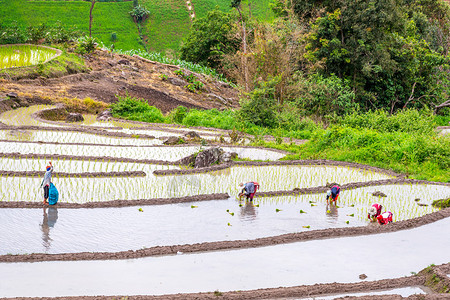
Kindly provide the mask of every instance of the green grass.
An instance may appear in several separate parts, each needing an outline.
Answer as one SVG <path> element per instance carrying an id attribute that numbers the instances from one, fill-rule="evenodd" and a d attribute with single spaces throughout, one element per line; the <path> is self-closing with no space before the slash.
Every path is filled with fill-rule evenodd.
<path id="1" fill-rule="evenodd" d="M 74 26 L 88 34 L 90 2 L 85 1 L 59 0 L 54 1 L 44 0 L 37 1 L 17 0 L 0 0 L 0 19 L 3 25 L 15 22 L 24 27 L 31 25 L 45 24 L 50 25 L 59 21 L 66 26 Z M 146 41 L 148 50 L 164 53 L 176 56 L 182 44 L 183 39 L 187 36 L 192 23 L 184 0 L 140 0 L 140 4 L 146 6 L 150 11 L 150 15 L 143 25 L 143 37 Z M 139 36 L 139 32 L 129 13 L 132 8 L 132 1 L 119 2 L 96 2 L 93 13 L 93 22 L 92 35 L 108 47 L 112 44 L 111 34 L 116 32 L 117 38 L 114 48 L 123 50 L 144 49 Z M 196 0 L 192 1 L 197 18 L 206 16 L 207 12 L 213 9 L 218 5 L 222 11 L 231 11 L 230 0 Z M 251 0 L 252 15 L 258 19 L 270 21 L 275 18 L 268 5 L 269 0 Z M 243 9 L 248 12 L 248 1 L 243 0 Z"/>
<path id="2" fill-rule="evenodd" d="M 179 51 L 183 37 L 186 36 L 190 29 L 191 23 L 185 0 L 142 0 L 139 2 L 150 10 L 150 17 L 145 21 L 144 28 L 144 34 L 147 38 L 147 46 L 150 51 L 163 52 L 166 50 L 171 49 L 175 51 Z"/>
<path id="3" fill-rule="evenodd" d="M 276 17 L 272 11 L 269 6 L 270 0 L 242 0 L 242 8 L 244 12 L 248 15 L 251 10 L 251 16 L 260 21 L 271 21 Z M 230 6 L 231 0 L 192 0 L 197 18 L 205 17 L 208 11 L 215 9 L 217 5 L 220 11 L 228 12 L 232 10 Z"/>
<path id="4" fill-rule="evenodd" d="M 88 34 L 89 22 L 89 15 L 90 3 L 85 1 L 38 1 L 12 0 L 0 2 L 0 17 L 2 24 L 9 24 L 13 22 L 17 22 L 19 26 L 27 27 L 31 25 L 48 24 L 54 24 L 59 21 L 66 26 L 74 26 Z M 116 48 L 121 49 L 143 49 L 139 43 L 138 30 L 132 19 L 128 13 L 132 7 L 132 2 L 120 2 L 116 3 L 106 2 L 96 2 L 93 15 L 92 35 L 108 46 L 111 44 L 111 33 L 116 32 L 117 36 Z"/>

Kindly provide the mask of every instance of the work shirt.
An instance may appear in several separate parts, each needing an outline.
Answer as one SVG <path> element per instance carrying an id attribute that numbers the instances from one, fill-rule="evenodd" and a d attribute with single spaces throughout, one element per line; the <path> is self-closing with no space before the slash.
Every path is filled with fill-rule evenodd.
<path id="1" fill-rule="evenodd" d="M 46 171 L 42 185 L 45 187 L 45 186 L 49 186 L 51 182 L 51 179 L 53 170 L 53 166 L 49 169 L 51 170 Z"/>

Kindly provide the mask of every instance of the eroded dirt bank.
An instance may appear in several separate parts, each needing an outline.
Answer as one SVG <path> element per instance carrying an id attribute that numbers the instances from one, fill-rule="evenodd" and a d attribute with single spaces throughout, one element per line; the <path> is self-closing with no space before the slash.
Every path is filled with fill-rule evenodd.
<path id="1" fill-rule="evenodd" d="M 159 246 L 136 250 L 132 250 L 117 252 L 98 252 L 94 253 L 88 252 L 56 254 L 49 254 L 39 253 L 23 255 L 0 255 L 0 262 L 26 262 L 49 261 L 65 261 L 88 260 L 112 260 L 138 258 L 151 256 L 168 255 L 176 254 L 177 252 L 190 253 L 212 251 L 219 251 L 235 249 L 260 247 L 281 244 L 322 239 L 375 234 L 392 232 L 414 228 L 429 224 L 445 218 L 450 217 L 450 207 L 421 217 L 397 222 L 382 226 L 367 226 L 340 228 L 332 228 L 320 230 L 315 230 L 307 232 L 292 233 L 276 236 L 261 238 L 250 240 L 224 241 L 181 245 L 165 246 Z"/>
<path id="2" fill-rule="evenodd" d="M 285 299 L 294 297 L 298 298 L 309 297 L 318 297 L 333 294 L 338 294 L 363 292 L 367 292 L 415 286 L 422 286 L 426 285 L 426 276 L 422 275 L 416 275 L 412 276 L 374 281 L 363 281 L 356 283 L 337 283 L 306 285 L 300 286 L 272 288 L 243 291 L 220 292 L 220 291 L 204 293 L 177 294 L 156 296 L 147 296 L 143 295 L 137 296 L 88 296 L 66 297 L 51 297 L 34 298 L 32 299 L 49 300 L 63 299 L 80 300 L 160 300 L 164 299 L 173 300 L 210 300 L 214 299 L 237 300 L 272 299 Z M 400 299 L 404 299 L 417 300 L 422 299 L 426 300 L 439 299 L 449 299 L 449 295 L 441 294 L 430 294 L 426 295 L 415 295 L 405 298 L 398 295 L 385 295 L 381 296 L 383 300 Z M 364 297 L 350 298 L 353 299 L 366 300 L 381 299 L 380 296 L 362 296 Z M 0 298 L 3 300 L 28 300 L 32 298 L 21 297 L 16 298 Z M 448 267 L 448 265 L 438 266 L 440 267 Z M 347 298 L 335 298 L 338 299 L 349 299 Z"/>
<path id="3" fill-rule="evenodd" d="M 139 206 L 158 205 L 182 203 L 202 201 L 221 200 L 229 199 L 228 193 L 217 193 L 215 194 L 205 194 L 201 195 L 172 198 L 155 198 L 149 199 L 127 200 L 120 200 L 104 201 L 81 203 L 69 203 L 59 202 L 53 207 L 60 208 L 68 208 L 72 209 L 81 208 L 103 208 L 120 207 Z M 40 202 L 11 201 L 6 202 L 0 201 L 0 208 L 36 208 L 49 207 Z"/>
<path id="4" fill-rule="evenodd" d="M 74 177 L 79 178 L 92 178 L 115 177 L 145 177 L 146 173 L 142 171 L 123 171 L 119 172 L 83 172 L 77 173 L 55 172 L 54 171 L 53 176 L 57 177 L 66 178 Z M 9 177 L 9 176 L 16 177 L 43 177 L 45 173 L 44 171 L 8 171 L 0 170 L 0 176 L 4 176 Z"/>
<path id="5" fill-rule="evenodd" d="M 220 108 L 233 108 L 238 107 L 238 90 L 228 84 L 203 75 L 184 70 L 185 75 L 193 74 L 205 85 L 201 93 L 192 93 L 184 87 L 189 83 L 173 73 L 181 67 L 163 64 L 130 56 L 120 55 L 101 50 L 97 50 L 85 60 L 86 67 L 91 70 L 87 73 L 82 73 L 64 76 L 57 78 L 45 78 L 16 80 L 7 78 L 3 79 L 0 92 L 15 92 L 21 94 L 31 95 L 44 98 L 49 96 L 56 100 L 66 97 L 75 97 L 80 99 L 89 98 L 109 103 L 118 101 L 115 95 L 135 97 L 145 99 L 149 104 L 160 108 L 163 112 L 167 112 L 181 105 L 190 108 L 201 108 L 205 109 Z M 167 77 L 167 80 L 161 80 L 162 76 Z"/>
<path id="6" fill-rule="evenodd" d="M 232 166 L 291 166 L 335 166 L 353 168 L 362 169 L 360 170 L 375 172 L 385 174 L 390 176 L 399 177 L 404 177 L 404 175 L 397 173 L 393 171 L 367 165 L 355 163 L 328 160 L 324 159 L 318 159 L 316 160 L 296 160 L 274 161 L 265 162 L 257 161 L 235 161 L 229 164 L 219 165 L 209 167 L 205 168 L 194 169 L 176 170 L 160 170 L 154 171 L 154 174 L 159 175 L 189 174 L 199 173 L 203 173 L 220 170 L 228 168 Z M 271 150 L 278 151 L 274 149 L 268 149 Z"/>

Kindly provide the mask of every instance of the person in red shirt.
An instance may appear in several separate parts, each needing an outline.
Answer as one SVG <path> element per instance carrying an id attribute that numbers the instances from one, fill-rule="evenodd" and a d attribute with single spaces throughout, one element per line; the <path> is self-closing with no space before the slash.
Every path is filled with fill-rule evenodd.
<path id="1" fill-rule="evenodd" d="M 376 221 L 378 216 L 380 215 L 383 207 L 379 204 L 377 203 L 375 203 L 370 207 L 367 218 L 371 220 L 372 221 Z"/>
<path id="2" fill-rule="evenodd" d="M 388 211 L 389 212 L 384 212 L 378 216 L 377 215 L 377 220 L 380 225 L 384 225 L 393 222 L 393 215 L 392 213 Z"/>
<path id="3" fill-rule="evenodd" d="M 244 187 L 243 188 L 240 194 L 239 192 L 239 197 L 245 196 L 247 200 L 248 200 L 252 201 L 254 196 L 256 192 L 259 188 L 259 183 L 255 182 L 248 182 L 246 183 L 240 183 L 240 187 Z"/>

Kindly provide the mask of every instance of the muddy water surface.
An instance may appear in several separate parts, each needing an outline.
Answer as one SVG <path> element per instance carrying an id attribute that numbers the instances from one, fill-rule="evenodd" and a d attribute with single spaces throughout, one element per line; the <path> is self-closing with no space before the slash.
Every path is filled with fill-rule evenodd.
<path id="1" fill-rule="evenodd" d="M 450 258 L 450 239 L 443 239 L 450 227 L 450 217 L 440 221 L 414 229 L 376 235 L 312 241 L 249 249 L 169 256 L 113 261 L 42 262 L 36 263 L 0 263 L 0 274 L 9 274 L 0 280 L 0 296 L 7 297 L 24 296 L 119 295 L 152 295 L 221 290 L 219 291 L 246 290 L 285 286 L 309 285 L 317 283 L 346 282 L 360 282 L 358 276 L 363 273 L 368 276 L 367 280 L 377 280 L 407 276 L 422 269 L 431 264 L 447 263 Z M 45 274 L 58 274 L 50 282 Z"/>
<path id="2" fill-rule="evenodd" d="M 53 126 L 50 124 L 44 123 L 33 118 L 32 115 L 34 113 L 46 109 L 54 108 L 57 106 L 47 105 L 34 105 L 36 106 L 25 107 L 21 107 L 17 109 L 4 112 L 0 116 L 0 122 L 1 122 L 7 125 L 16 126 Z M 53 125 L 56 126 L 58 125 Z"/>
<path id="3" fill-rule="evenodd" d="M 326 205 L 320 204 L 311 208 L 309 201 L 317 199 L 313 196 L 303 196 L 289 201 L 273 203 L 268 202 L 260 203 L 240 202 L 234 199 L 178 204 L 135 207 L 86 209 L 58 209 L 53 207 L 46 210 L 42 209 L 0 209 L 0 254 L 12 253 L 17 254 L 43 252 L 48 253 L 87 252 L 113 252 L 139 249 L 146 247 L 187 244 L 218 241 L 253 239 L 296 232 L 337 227 L 360 226 L 368 223 L 364 218 L 349 218 L 348 214 L 353 214 L 358 210 L 353 207 L 340 208 L 330 207 L 333 212 L 327 213 Z M 308 212 L 301 214 L 300 209 Z M 351 219 L 351 225 L 345 223 Z M 311 229 L 302 227 L 309 225 Z"/>

